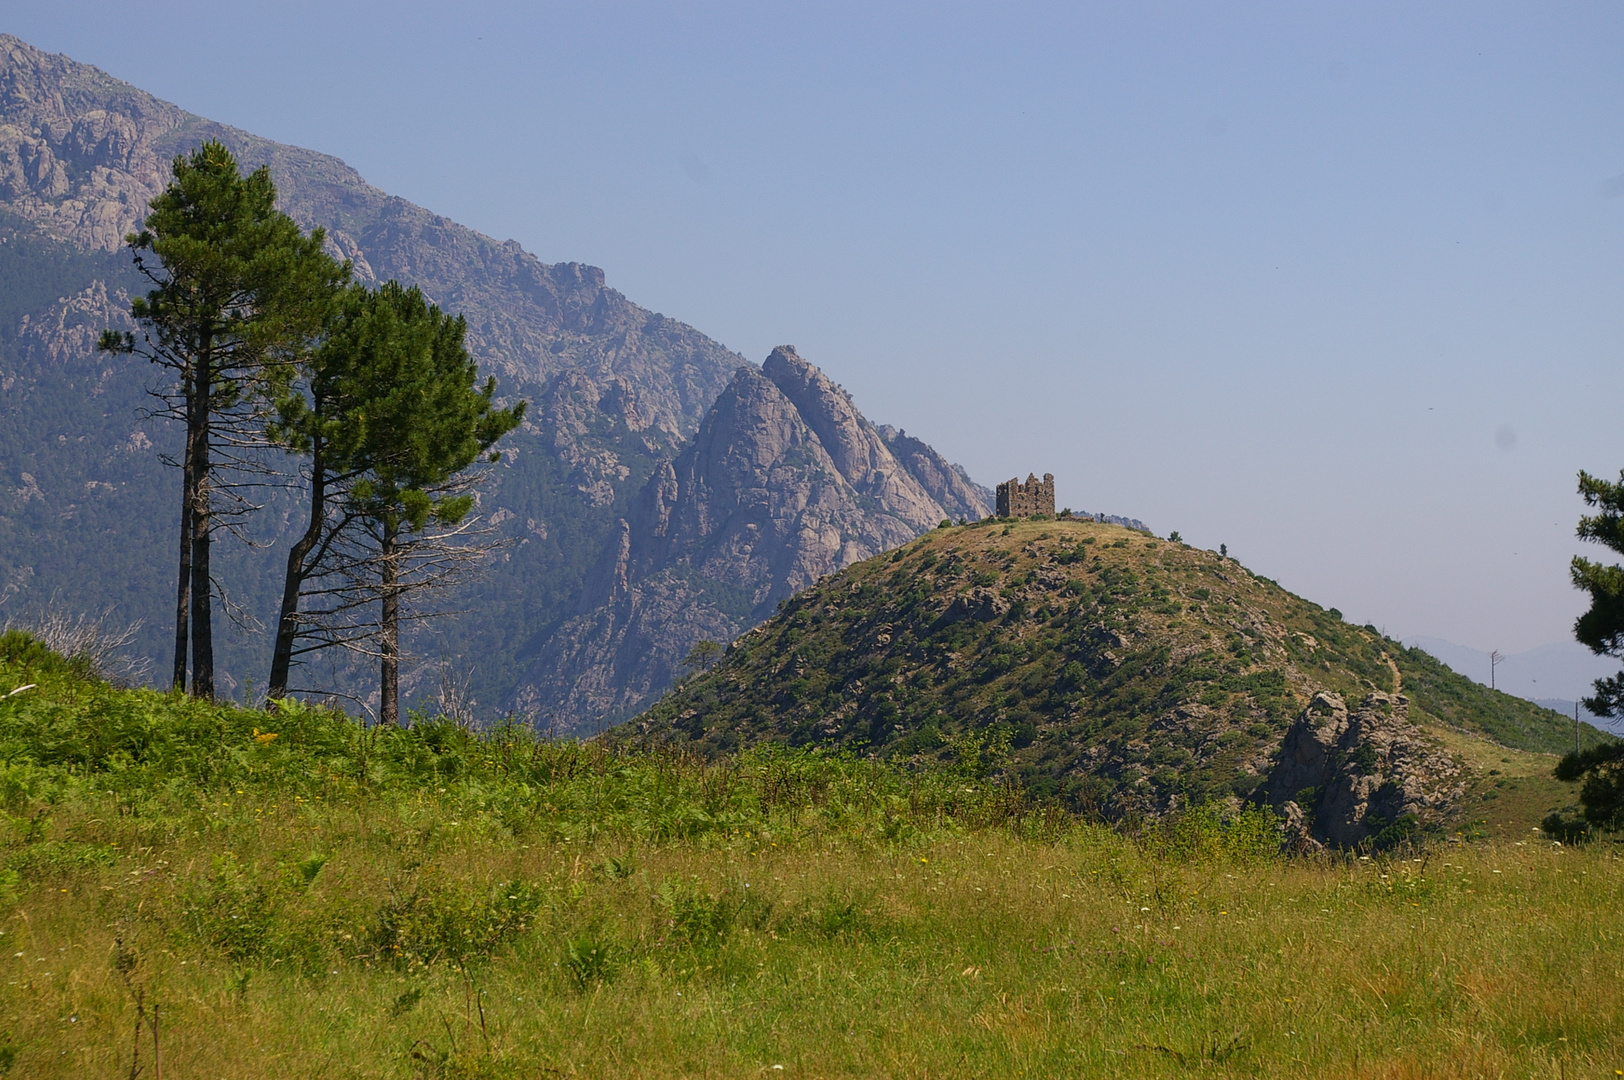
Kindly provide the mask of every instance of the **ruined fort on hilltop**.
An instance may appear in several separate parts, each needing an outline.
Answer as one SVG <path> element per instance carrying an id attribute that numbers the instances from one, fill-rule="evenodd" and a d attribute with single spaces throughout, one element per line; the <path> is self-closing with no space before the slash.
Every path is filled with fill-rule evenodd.
<path id="1" fill-rule="evenodd" d="M 1055 515 L 1054 475 L 1046 473 L 1041 481 L 1030 473 L 1025 483 L 1013 478 L 996 486 L 996 514 L 1001 517 L 1029 517 L 1035 514 Z"/>

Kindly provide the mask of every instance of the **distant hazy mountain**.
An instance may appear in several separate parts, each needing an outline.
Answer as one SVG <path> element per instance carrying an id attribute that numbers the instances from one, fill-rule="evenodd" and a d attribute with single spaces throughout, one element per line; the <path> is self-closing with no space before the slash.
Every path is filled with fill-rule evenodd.
<path id="1" fill-rule="evenodd" d="M 140 419 L 152 373 L 138 362 L 95 354 L 94 343 L 102 327 L 127 325 L 129 295 L 140 288 L 120 245 L 167 180 L 170 158 L 207 138 L 223 141 L 247 167 L 269 166 L 285 209 L 305 227 L 325 226 L 335 253 L 351 260 L 362 280 L 401 279 L 468 320 L 470 348 L 484 369 L 499 376 L 501 396 L 530 399 L 530 412 L 482 494 L 481 514 L 510 543 L 484 581 L 457 600 L 464 613 L 414 644 L 418 652 L 466 672 L 486 712 L 515 701 L 561 621 L 580 613 L 591 568 L 618 545 L 637 493 L 687 455 L 712 405 L 748 361 L 689 326 L 638 306 L 606 284 L 602 270 L 574 263 L 546 265 L 512 241 L 497 241 L 372 187 L 341 161 L 200 118 L 92 68 L 0 34 L 0 618 L 22 618 L 47 606 L 146 621 L 140 647 L 161 659 L 169 642 L 178 479 L 157 460 L 175 445 L 175 431 Z M 275 499 L 257 525 L 273 552 L 222 551 L 221 574 L 244 625 L 222 629 L 220 666 L 240 684 L 263 679 L 267 647 L 254 624 L 269 622 L 287 517 Z M 894 455 L 877 436 L 899 483 L 934 492 L 943 516 L 975 510 L 975 486 L 916 439 Z M 780 587 L 758 561 L 744 560 L 720 583 L 750 595 Z M 686 647 L 659 637 L 673 626 L 665 622 L 646 646 L 663 656 Z M 863 502 L 854 523 L 862 534 L 871 513 L 892 521 L 881 503 Z M 589 714 L 557 716 L 564 730 L 590 722 Z"/>

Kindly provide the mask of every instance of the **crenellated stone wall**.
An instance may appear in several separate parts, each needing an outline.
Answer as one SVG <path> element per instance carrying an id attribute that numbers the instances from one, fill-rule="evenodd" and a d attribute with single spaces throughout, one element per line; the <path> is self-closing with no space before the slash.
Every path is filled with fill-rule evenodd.
<path id="1" fill-rule="evenodd" d="M 1035 514 L 1055 515 L 1054 476 L 1046 473 L 1041 481 L 1031 473 L 1023 484 L 1016 477 L 999 484 L 996 490 L 996 514 L 1001 517 L 1028 517 Z"/>

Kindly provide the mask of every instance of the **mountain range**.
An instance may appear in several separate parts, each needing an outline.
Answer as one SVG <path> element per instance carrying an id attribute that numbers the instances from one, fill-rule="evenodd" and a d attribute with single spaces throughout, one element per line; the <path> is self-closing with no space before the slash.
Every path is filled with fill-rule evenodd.
<path id="1" fill-rule="evenodd" d="M 417 693 L 426 695 L 448 670 L 465 675 L 457 694 L 483 711 L 518 710 L 564 732 L 586 732 L 634 713 L 672 682 L 695 642 L 731 639 L 816 578 L 915 537 L 940 521 L 988 514 L 992 496 L 918 438 L 866 421 L 847 393 L 786 346 L 759 367 L 688 325 L 630 302 L 591 265 L 544 263 L 511 240 L 497 241 L 371 186 L 340 160 L 198 117 L 93 68 L 0 34 L 0 617 L 26 621 L 48 608 L 141 621 L 136 647 L 157 660 L 167 645 L 178 478 L 162 462 L 177 449 L 177 432 L 143 415 L 156 373 L 93 350 L 103 327 L 128 327 L 129 298 L 141 288 L 121 244 L 167 181 L 171 158 L 208 139 L 225 143 L 247 168 L 268 166 L 284 209 L 305 228 L 325 227 L 332 253 L 350 261 L 359 280 L 417 284 L 433 302 L 467 317 L 469 349 L 506 399 L 527 398 L 531 409 L 481 491 L 480 516 L 505 544 L 483 578 L 452 599 L 458 614 L 417 636 Z M 221 664 L 246 696 L 263 668 L 279 558 L 242 545 L 220 555 L 224 604 L 235 623 L 221 634 Z M 264 548 L 285 544 L 292 519 L 289 495 L 272 492 L 249 537 Z M 363 676 L 331 657 L 309 684 L 365 696 Z"/>

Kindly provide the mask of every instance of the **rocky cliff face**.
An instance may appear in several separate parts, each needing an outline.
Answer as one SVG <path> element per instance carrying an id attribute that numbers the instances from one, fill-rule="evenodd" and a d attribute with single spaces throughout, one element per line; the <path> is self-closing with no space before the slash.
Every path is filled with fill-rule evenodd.
<path id="1" fill-rule="evenodd" d="M 639 391 L 651 424 L 675 437 L 687 437 L 741 358 L 686 325 L 641 308 L 606 286 L 602 270 L 573 263 L 546 265 L 512 241 L 499 242 L 367 184 L 353 169 L 334 157 L 275 142 L 193 115 L 89 66 L 35 49 L 14 37 L 0 34 L 0 207 L 36 223 L 51 235 L 88 249 L 117 250 L 169 178 L 170 159 L 211 138 L 223 142 L 247 168 L 267 166 L 277 184 L 282 207 L 305 227 L 324 226 L 335 254 L 351 260 L 360 280 L 396 279 L 420 286 L 433 301 L 468 318 L 470 348 L 483 365 L 525 391 L 566 369 L 598 379 L 618 376 Z"/>
<path id="2" fill-rule="evenodd" d="M 974 482 L 960 466 L 950 463 L 924 442 L 888 425 L 880 425 L 877 430 L 895 459 L 901 463 L 926 492 L 956 520 L 973 521 L 989 512 L 996 500 L 992 490 Z"/>
<path id="3" fill-rule="evenodd" d="M 630 716 L 673 682 L 689 649 L 702 639 L 726 642 L 771 613 L 779 602 L 830 573 L 913 539 L 951 513 L 929 493 L 925 483 L 940 482 L 940 458 L 926 447 L 914 457 L 933 468 L 923 483 L 858 411 L 848 395 L 787 345 L 773 351 L 761 369 L 740 369 L 702 422 L 698 435 L 675 460 L 658 465 L 583 592 L 578 611 L 543 647 L 519 700 L 528 711 L 581 718 L 587 731 Z M 991 509 L 973 488 L 963 484 L 962 507 L 978 519 Z"/>

